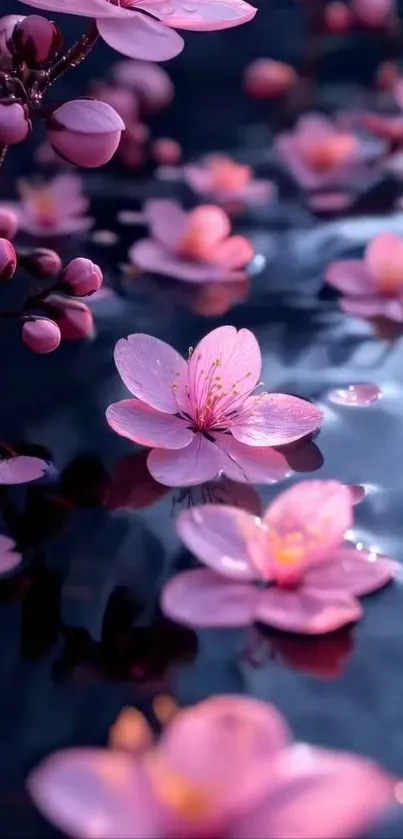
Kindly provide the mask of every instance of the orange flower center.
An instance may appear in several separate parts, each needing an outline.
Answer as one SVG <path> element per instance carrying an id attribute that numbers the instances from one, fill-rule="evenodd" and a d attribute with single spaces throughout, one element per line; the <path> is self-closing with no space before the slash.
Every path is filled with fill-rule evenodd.
<path id="1" fill-rule="evenodd" d="M 252 175 L 251 168 L 246 165 L 237 164 L 229 159 L 217 157 L 211 160 L 209 166 L 212 178 L 212 185 L 217 191 L 228 192 L 235 192 L 240 190 L 247 186 L 251 179 Z"/>
<path id="2" fill-rule="evenodd" d="M 302 155 L 307 163 L 314 169 L 319 172 L 327 172 L 349 161 L 352 157 L 356 148 L 356 138 L 348 134 L 340 134 L 338 136 L 307 145 L 302 151 Z"/>

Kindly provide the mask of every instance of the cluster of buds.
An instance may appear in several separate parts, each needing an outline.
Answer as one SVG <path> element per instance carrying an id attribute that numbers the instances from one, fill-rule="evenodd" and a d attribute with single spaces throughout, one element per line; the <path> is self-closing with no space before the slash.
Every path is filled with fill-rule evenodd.
<path id="1" fill-rule="evenodd" d="M 29 275 L 30 280 L 27 284 L 27 293 L 23 306 L 17 311 L 0 312 L 0 317 L 15 318 L 20 319 L 22 341 L 31 351 L 43 354 L 53 352 L 59 345 L 62 340 L 80 340 L 92 338 L 94 331 L 93 315 L 87 304 L 78 298 L 87 297 L 100 289 L 103 281 L 103 276 L 100 267 L 87 258 L 77 257 L 63 267 L 61 259 L 55 251 L 45 248 L 37 248 L 26 250 L 17 250 L 8 238 L 2 237 L 0 241 L 0 283 L 11 281 L 18 269 Z M 5 210 L 0 215 L 0 233 L 11 229 Z"/>
<path id="2" fill-rule="evenodd" d="M 125 126 L 121 117 L 111 105 L 95 99 L 81 98 L 52 107 L 43 105 L 43 98 L 48 88 L 72 62 L 82 60 L 83 54 L 75 56 L 62 55 L 63 36 L 55 23 L 39 15 L 20 16 L 12 15 L 0 18 L 0 146 L 4 149 L 24 141 L 31 131 L 34 120 L 40 117 L 45 123 L 48 140 L 56 153 L 70 163 L 86 168 L 95 168 L 103 165 L 109 161 L 117 149 Z"/>

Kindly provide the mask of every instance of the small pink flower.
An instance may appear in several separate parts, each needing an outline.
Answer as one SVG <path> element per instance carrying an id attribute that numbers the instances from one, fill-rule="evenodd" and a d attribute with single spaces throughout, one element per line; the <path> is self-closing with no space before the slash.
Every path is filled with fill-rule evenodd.
<path id="1" fill-rule="evenodd" d="M 204 197 L 211 199 L 224 206 L 233 204 L 248 205 L 262 204 L 274 199 L 275 187 L 271 181 L 263 179 L 254 179 L 252 169 L 247 165 L 239 164 L 229 156 L 217 154 L 207 157 L 198 164 L 186 165 L 183 170 L 185 179 L 196 193 Z"/>
<path id="2" fill-rule="evenodd" d="M 300 118 L 294 130 L 279 135 L 275 143 L 277 153 L 282 163 L 291 173 L 300 186 L 308 190 L 320 189 L 344 185 L 350 186 L 366 173 L 367 147 L 351 130 L 343 129 L 321 114 L 309 114 Z"/>
<path id="3" fill-rule="evenodd" d="M 151 0 L 26 0 L 26 4 L 39 9 L 94 18 L 100 35 L 107 44 L 119 52 L 131 58 L 153 61 L 162 61 L 172 58 L 182 51 L 184 44 L 183 39 L 173 30 L 178 29 L 201 31 L 213 31 L 229 28 L 246 23 L 254 17 L 257 10 L 243 0 L 188 0 L 172 0 L 162 3 Z"/>
<path id="4" fill-rule="evenodd" d="M 52 180 L 41 183 L 26 180 L 18 182 L 18 189 L 20 196 L 20 202 L 6 205 L 16 212 L 20 229 L 32 235 L 45 238 L 72 234 L 88 230 L 93 224 L 93 219 L 84 214 L 89 205 L 89 200 L 83 193 L 83 180 L 77 175 L 66 175 L 58 175 Z"/>
<path id="5" fill-rule="evenodd" d="M 143 716 L 134 710 L 126 709 L 116 724 L 116 747 L 111 749 L 89 748 L 66 749 L 49 756 L 28 777 L 28 791 L 42 814 L 69 836 L 90 839 L 149 837 L 160 839 L 215 837 L 219 839 L 243 839 L 247 837 L 272 837 L 278 839 L 346 839 L 366 832 L 393 800 L 394 779 L 370 760 L 343 752 L 335 752 L 301 743 L 295 743 L 284 719 L 274 707 L 254 699 L 233 695 L 219 695 L 177 713 L 167 725 L 157 744 Z"/>
<path id="6" fill-rule="evenodd" d="M 342 309 L 349 314 L 367 318 L 382 316 L 392 321 L 403 322 L 403 239 L 396 234 L 387 232 L 378 235 L 367 245 L 363 259 L 337 261 L 330 264 L 326 272 L 326 282 L 342 292 L 340 304 Z"/>
<path id="7" fill-rule="evenodd" d="M 22 563 L 22 555 L 15 550 L 15 543 L 13 539 L 2 534 L 0 534 L 0 574 L 7 574 L 14 571 Z"/>
<path id="8" fill-rule="evenodd" d="M 146 202 L 145 213 L 151 229 L 152 238 L 138 241 L 129 250 L 130 260 L 138 267 L 145 271 L 168 276 L 188 282 L 199 283 L 233 281 L 245 278 L 245 267 L 254 255 L 253 248 L 244 236 L 230 236 L 230 221 L 223 209 L 213 205 L 203 205 L 189 212 L 184 211 L 176 202 L 168 199 L 156 199 Z"/>
<path id="9" fill-rule="evenodd" d="M 177 522 L 178 532 L 185 543 L 208 568 L 182 572 L 165 586 L 162 593 L 162 608 L 166 615 L 186 625 L 199 627 L 216 626 L 243 626 L 260 621 L 281 630 L 313 635 L 329 633 L 360 618 L 363 612 L 357 597 L 368 594 L 385 585 L 398 574 L 399 565 L 389 559 L 343 545 L 343 537 L 353 521 L 353 502 L 349 488 L 336 481 L 305 481 L 282 493 L 267 509 L 262 519 L 231 507 L 208 505 L 180 513 Z"/>
<path id="10" fill-rule="evenodd" d="M 135 334 L 118 341 L 115 350 L 115 362 L 123 382 L 135 397 L 112 404 L 107 410 L 107 421 L 115 432 L 135 442 L 153 449 L 148 457 L 148 468 L 155 479 L 169 486 L 183 486 L 202 483 L 224 472 L 229 478 L 243 482 L 273 483 L 289 473 L 285 458 L 270 447 L 290 443 L 315 431 L 322 422 L 322 412 L 310 402 L 284 394 L 255 394 L 260 382 L 262 363 L 260 348 L 253 334 L 247 329 L 236 330 L 233 326 L 224 326 L 214 330 L 204 337 L 190 354 L 188 362 L 166 343 L 149 335 Z"/>
<path id="11" fill-rule="evenodd" d="M 179 143 L 172 138 L 166 137 L 162 137 L 154 140 L 151 150 L 151 155 L 154 161 L 160 165 L 167 166 L 178 164 L 182 156 L 182 149 Z"/>

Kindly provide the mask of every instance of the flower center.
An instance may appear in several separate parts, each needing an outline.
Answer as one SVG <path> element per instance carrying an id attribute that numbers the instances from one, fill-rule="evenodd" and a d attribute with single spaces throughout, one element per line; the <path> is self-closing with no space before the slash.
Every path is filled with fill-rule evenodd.
<path id="1" fill-rule="evenodd" d="M 251 179 L 251 170 L 249 166 L 240 165 L 228 159 L 218 157 L 211 160 L 209 164 L 212 179 L 211 184 L 214 189 L 225 192 L 232 192 L 240 190 L 247 186 Z"/>
<path id="2" fill-rule="evenodd" d="M 45 228 L 51 229 L 55 227 L 59 217 L 59 207 L 52 194 L 46 188 L 38 187 L 36 188 L 23 183 L 19 185 L 19 190 L 22 200 L 30 212 L 34 215 L 36 223 Z"/>
<path id="3" fill-rule="evenodd" d="M 210 794 L 204 789 L 191 783 L 182 775 L 164 764 L 163 759 L 154 755 L 147 762 L 148 776 L 156 799 L 182 819 L 195 822 L 201 822 L 207 817 L 212 808 L 212 799 Z"/>
<path id="4" fill-rule="evenodd" d="M 356 147 L 356 138 L 347 134 L 341 134 L 337 136 L 308 144 L 302 150 L 302 155 L 306 162 L 314 169 L 319 172 L 324 172 L 329 171 L 347 162 L 352 156 Z"/>
<path id="5" fill-rule="evenodd" d="M 390 264 L 384 265 L 381 272 L 375 277 L 378 292 L 382 295 L 386 296 L 395 294 L 403 290 L 403 263 L 392 259 Z"/>

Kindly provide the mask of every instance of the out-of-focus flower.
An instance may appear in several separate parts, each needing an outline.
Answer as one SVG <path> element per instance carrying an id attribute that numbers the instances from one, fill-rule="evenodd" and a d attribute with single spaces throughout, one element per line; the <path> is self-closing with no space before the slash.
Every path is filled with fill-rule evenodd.
<path id="1" fill-rule="evenodd" d="M 0 242 L 0 280 L 1 282 L 9 280 L 14 276 L 17 265 L 17 257 L 15 249 L 11 242 L 7 239 L 1 237 Z"/>
<path id="2" fill-rule="evenodd" d="M 27 110 L 23 105 L 10 98 L 11 99 L 3 99 L 0 104 L 0 143 L 4 145 L 14 145 L 23 142 L 27 137 L 32 127 Z"/>
<path id="3" fill-rule="evenodd" d="M 17 215 L 13 210 L 0 207 L 0 236 L 5 238 L 10 239 L 14 237 L 18 229 L 18 219 Z"/>
<path id="4" fill-rule="evenodd" d="M 179 143 L 175 140 L 171 138 L 163 138 L 165 137 L 154 140 L 151 150 L 151 154 L 155 162 L 161 165 L 174 165 L 180 162 L 182 154 L 182 149 Z"/>
<path id="5" fill-rule="evenodd" d="M 373 112 L 363 112 L 360 116 L 360 124 L 365 130 L 377 137 L 394 145 L 400 145 L 403 141 L 403 116 L 399 113 L 384 114 Z"/>
<path id="6" fill-rule="evenodd" d="M 91 96 L 107 104 L 115 110 L 126 124 L 137 119 L 139 108 L 137 98 L 133 91 L 122 86 L 120 87 L 102 82 L 97 82 L 92 84 L 90 90 Z"/>
<path id="7" fill-rule="evenodd" d="M 324 23 L 327 31 L 332 34 L 338 35 L 345 34 L 350 28 L 352 17 L 350 10 L 345 2 L 338 2 L 338 0 L 334 0 L 324 8 Z"/>
<path id="8" fill-rule="evenodd" d="M 170 59 L 182 51 L 184 43 L 174 28 L 199 31 L 211 31 L 229 28 L 246 23 L 254 17 L 256 9 L 243 0 L 211 0 L 207 3 L 202 0 L 190 0 L 185 4 L 180 0 L 169 0 L 169 4 L 156 3 L 152 0 L 133 0 L 129 3 L 112 0 L 26 0 L 26 4 L 39 9 L 83 16 L 95 19 L 99 34 L 108 45 L 119 52 L 131 58 L 159 61 Z"/>
<path id="9" fill-rule="evenodd" d="M 138 99 L 142 111 L 153 112 L 161 110 L 169 105 L 174 95 L 173 83 L 165 69 L 149 61 L 139 61 L 129 60 L 116 63 L 112 68 L 113 77 L 119 86 L 126 87 L 133 91 Z"/>
<path id="10" fill-rule="evenodd" d="M 58 155 L 52 147 L 48 140 L 46 140 L 38 145 L 34 152 L 34 157 L 37 163 L 43 166 L 63 167 L 67 169 L 70 165 Z"/>
<path id="11" fill-rule="evenodd" d="M 66 175 L 58 176 L 48 182 L 21 181 L 17 184 L 20 197 L 19 203 L 7 205 L 17 214 L 20 229 L 34 236 L 39 236 L 45 238 L 56 236 L 67 235 L 88 230 L 93 224 L 93 219 L 84 215 L 89 205 L 89 200 L 83 193 L 83 180 L 77 175 Z"/>
<path id="12" fill-rule="evenodd" d="M 186 486 L 202 483 L 223 473 L 232 479 L 242 482 L 273 483 L 290 473 L 285 458 L 271 448 L 306 436 L 319 428 L 323 416 L 320 409 L 303 399 L 283 394 L 255 394 L 259 387 L 262 368 L 261 352 L 255 337 L 249 330 L 223 326 L 207 334 L 191 353 L 187 361 L 166 343 L 149 335 L 135 334 L 118 341 L 115 350 L 115 362 L 121 378 L 134 397 L 110 405 L 107 410 L 107 420 L 112 429 L 121 435 L 153 449 L 148 456 L 148 468 L 155 479 L 169 486 Z"/>
<path id="13" fill-rule="evenodd" d="M 324 116 L 312 113 L 301 117 L 293 131 L 280 134 L 275 143 L 277 153 L 284 167 L 290 170 L 291 174 L 300 186 L 308 190 L 327 188 L 331 186 L 351 185 L 366 173 L 368 151 L 363 140 L 349 130 L 340 127 Z"/>
<path id="14" fill-rule="evenodd" d="M 246 67 L 244 74 L 244 88 L 246 92 L 251 98 L 265 100 L 276 98 L 285 94 L 294 86 L 297 80 L 296 72 L 292 66 L 281 62 L 266 58 L 262 58 L 255 60 Z"/>
<path id="15" fill-rule="evenodd" d="M 56 152 L 70 163 L 85 168 L 97 168 L 102 166 L 110 160 L 118 148 L 125 125 L 121 117 L 110 105 L 95 99 L 79 99 L 66 102 L 54 110 L 46 119 L 47 133 L 49 141 Z"/>
<path id="16" fill-rule="evenodd" d="M 14 540 L 0 533 L 0 574 L 7 574 L 14 571 L 22 563 L 22 555 L 15 550 L 16 546 Z"/>
<path id="17" fill-rule="evenodd" d="M 111 733 L 112 749 L 83 748 L 67 749 L 49 756 L 28 777 L 28 791 L 42 814 L 69 836 L 91 838 L 148 836 L 157 839 L 185 836 L 194 839 L 202 836 L 233 837 L 271 836 L 280 839 L 296 835 L 301 839 L 343 839 L 360 835 L 376 822 L 393 799 L 394 779 L 370 760 L 350 754 L 294 743 L 285 721 L 273 706 L 247 697 L 220 695 L 178 712 L 170 701 L 160 702 L 162 720 L 167 710 L 167 724 L 157 745 L 143 716 L 134 710 L 125 709 Z"/>
<path id="18" fill-rule="evenodd" d="M 352 0 L 351 5 L 351 11 L 356 20 L 363 25 L 370 28 L 381 28 L 390 22 L 396 14 L 397 10 L 396 5 L 396 0 Z"/>
<path id="19" fill-rule="evenodd" d="M 343 260 L 334 262 L 329 265 L 326 272 L 326 282 L 341 292 L 340 306 L 347 313 L 355 316 L 367 318 L 382 316 L 394 321 L 403 322 L 403 239 L 396 234 L 387 232 L 377 236 L 369 243 L 361 260 Z"/>
<path id="20" fill-rule="evenodd" d="M 207 157 L 199 163 L 191 164 L 182 167 L 185 179 L 196 193 L 209 198 L 224 206 L 245 206 L 265 203 L 273 199 L 275 194 L 275 186 L 269 179 L 254 179 L 252 169 L 248 165 L 242 164 L 225 155 L 216 154 Z"/>
<path id="21" fill-rule="evenodd" d="M 395 93 L 395 87 L 399 81 L 399 69 L 397 63 L 392 61 L 384 61 L 379 66 L 376 75 L 376 85 L 379 90 L 387 91 L 391 90 Z M 403 94 L 403 88 L 401 93 Z M 403 95 L 402 96 L 402 102 L 403 100 Z"/>
<path id="22" fill-rule="evenodd" d="M 9 50 L 18 63 L 25 62 L 29 68 L 37 68 L 45 65 L 56 58 L 63 44 L 63 36 L 55 23 L 39 15 L 29 15 L 19 22 L 14 27 L 8 43 Z"/>
<path id="23" fill-rule="evenodd" d="M 260 621 L 282 630 L 313 635 L 331 632 L 360 618 L 362 609 L 357 597 L 376 591 L 398 575 L 399 565 L 390 559 L 343 545 L 343 538 L 353 522 L 353 502 L 349 488 L 335 481 L 305 481 L 284 492 L 270 505 L 261 519 L 231 507 L 208 505 L 181 513 L 177 521 L 177 531 L 187 546 L 208 568 L 181 572 L 164 587 L 161 600 L 164 614 L 189 626 L 241 626 Z"/>
<path id="24" fill-rule="evenodd" d="M 93 337 L 94 333 L 94 321 L 92 312 L 83 301 L 67 297 L 61 294 L 51 293 L 44 299 L 43 304 L 46 310 L 59 327 L 62 340 L 87 340 Z"/>
<path id="25" fill-rule="evenodd" d="M 246 265 L 252 258 L 254 254 L 252 246 L 244 236 L 230 236 L 230 221 L 223 209 L 213 205 L 200 206 L 187 213 L 174 201 L 167 199 L 156 199 L 146 202 L 145 213 L 150 227 L 152 238 L 138 241 L 129 250 L 130 260 L 138 267 L 145 271 L 168 276 L 188 282 L 199 283 L 232 281 L 244 278 Z"/>
<path id="26" fill-rule="evenodd" d="M 62 277 L 62 284 L 70 294 L 81 297 L 93 294 L 100 289 L 103 281 L 103 276 L 100 267 L 89 259 L 82 257 L 77 257 L 69 262 L 65 268 Z"/>
<path id="27" fill-rule="evenodd" d="M 60 343 L 61 339 L 61 334 L 59 326 L 53 321 L 44 317 L 35 317 L 24 321 L 22 328 L 22 341 L 31 351 L 40 354 L 47 354 L 56 350 Z"/>
<path id="28" fill-rule="evenodd" d="M 147 158 L 147 151 L 145 147 L 150 135 L 150 131 L 146 125 L 140 122 L 135 121 L 128 124 L 122 137 L 118 152 L 118 156 L 122 164 L 129 169 L 137 170 L 143 166 Z"/>

